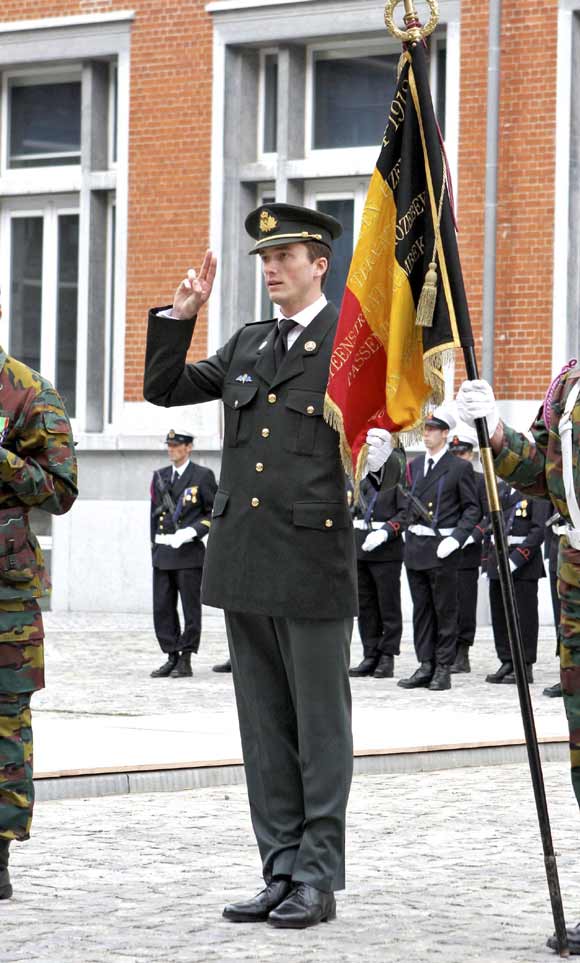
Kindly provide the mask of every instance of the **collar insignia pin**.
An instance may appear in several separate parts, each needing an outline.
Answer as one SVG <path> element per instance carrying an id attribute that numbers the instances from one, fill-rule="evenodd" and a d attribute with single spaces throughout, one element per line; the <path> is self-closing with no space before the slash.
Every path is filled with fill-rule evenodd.
<path id="1" fill-rule="evenodd" d="M 304 348 L 307 352 L 312 352 L 316 350 L 317 346 L 316 342 L 312 340 L 310 340 L 305 343 Z"/>
<path id="2" fill-rule="evenodd" d="M 267 344 L 267 339 L 266 339 L 259 345 L 258 350 L 259 351 L 263 350 L 263 349 Z"/>

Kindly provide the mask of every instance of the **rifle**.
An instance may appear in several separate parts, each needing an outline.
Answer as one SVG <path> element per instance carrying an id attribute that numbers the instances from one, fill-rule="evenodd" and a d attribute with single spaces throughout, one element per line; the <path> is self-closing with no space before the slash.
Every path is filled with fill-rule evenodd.
<path id="1" fill-rule="evenodd" d="M 410 503 L 422 519 L 427 522 L 428 526 L 433 530 L 435 535 L 442 537 L 437 527 L 433 527 L 433 518 L 418 497 L 407 489 L 399 482 L 397 486 L 403 496 L 408 499 Z"/>
<path id="2" fill-rule="evenodd" d="M 176 506 L 160 472 L 159 470 L 155 474 L 156 483 L 158 491 L 161 497 L 161 504 L 154 510 L 153 515 L 156 518 L 165 513 L 170 516 L 171 521 L 164 524 L 164 528 L 167 528 L 168 533 L 174 533 L 176 530 L 175 522 L 173 517 L 176 511 Z"/>

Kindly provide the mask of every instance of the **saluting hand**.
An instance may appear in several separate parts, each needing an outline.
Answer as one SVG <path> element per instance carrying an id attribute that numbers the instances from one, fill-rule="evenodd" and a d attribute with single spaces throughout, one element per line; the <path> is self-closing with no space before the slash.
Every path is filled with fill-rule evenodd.
<path id="1" fill-rule="evenodd" d="M 172 313 L 174 317 L 180 320 L 191 320 L 210 297 L 217 268 L 217 258 L 211 251 L 207 249 L 198 275 L 193 268 L 188 269 L 187 276 L 179 285 L 175 293 Z"/>

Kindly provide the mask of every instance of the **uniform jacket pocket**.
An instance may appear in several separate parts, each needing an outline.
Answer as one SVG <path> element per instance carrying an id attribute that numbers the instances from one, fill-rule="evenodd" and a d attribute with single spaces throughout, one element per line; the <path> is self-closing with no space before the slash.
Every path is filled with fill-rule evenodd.
<path id="1" fill-rule="evenodd" d="M 293 521 L 295 526 L 328 531 L 333 530 L 350 528 L 351 520 L 348 510 L 342 502 L 295 502 L 293 506 Z"/>
<path id="2" fill-rule="evenodd" d="M 292 452 L 299 454 L 311 454 L 318 450 L 319 443 L 324 443 L 325 428 L 327 428 L 322 419 L 325 393 L 307 389 L 290 389 L 287 394 L 286 405 L 288 412 L 288 429 L 285 436 L 285 447 Z M 335 434 L 332 429 L 328 429 L 331 434 Z M 328 450 L 328 446 L 324 444 L 324 450 Z"/>
<path id="3" fill-rule="evenodd" d="M 26 585 L 32 581 L 37 573 L 38 568 L 35 551 L 28 525 L 28 515 L 20 509 L 13 509 L 0 510 L 0 580 L 11 585 Z"/>
<path id="4" fill-rule="evenodd" d="M 224 446 L 229 447 L 235 447 L 242 444 L 247 444 L 251 435 L 250 413 L 244 410 L 253 400 L 258 390 L 258 385 L 254 383 L 226 383 L 223 388 L 222 397 L 224 405 Z"/>
<path id="5" fill-rule="evenodd" d="M 229 493 L 218 489 L 215 496 L 214 500 L 212 516 L 214 518 L 218 517 L 224 514 L 229 498 Z"/>

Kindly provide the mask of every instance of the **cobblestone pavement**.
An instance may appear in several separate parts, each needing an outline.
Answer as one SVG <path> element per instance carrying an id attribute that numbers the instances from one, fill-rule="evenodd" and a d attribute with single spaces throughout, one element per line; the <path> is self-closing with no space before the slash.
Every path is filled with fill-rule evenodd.
<path id="1" fill-rule="evenodd" d="M 338 920 L 306 931 L 276 931 L 264 924 L 234 926 L 220 919 L 223 903 L 260 889 L 259 870 L 243 787 L 38 803 L 30 842 L 11 846 L 15 898 L 0 905 L 0 958 L 3 963 L 202 963 L 241 961 L 283 961 L 287 963 L 432 963 L 533 963 L 558 958 L 543 946 L 553 927 L 527 766 L 512 765 L 409 775 L 359 776 L 354 780 L 349 815 L 346 893 L 338 895 Z M 579 817 L 566 766 L 552 763 L 545 767 L 564 901 L 571 922 L 580 917 Z"/>
<path id="2" fill-rule="evenodd" d="M 194 677 L 184 679 L 150 679 L 149 672 L 164 661 L 155 639 L 150 617 L 141 615 L 88 614 L 84 615 L 46 613 L 46 689 L 35 695 L 33 705 L 36 712 L 44 711 L 93 716 L 105 714 L 136 716 L 186 712 L 194 706 L 216 713 L 234 705 L 231 676 L 213 673 L 210 667 L 228 656 L 222 612 L 208 609 L 205 614 L 200 652 L 193 659 Z M 396 680 L 352 679 L 353 703 L 364 708 L 387 706 L 405 709 L 421 704 L 424 708 L 426 699 L 436 707 L 489 714 L 518 711 L 516 686 L 495 686 L 484 683 L 486 673 L 494 671 L 498 664 L 489 627 L 480 628 L 472 654 L 473 672 L 469 675 L 453 676 L 453 690 L 442 693 L 406 690 L 396 686 Z M 562 715 L 562 701 L 541 696 L 542 688 L 558 680 L 554 629 L 544 625 L 541 629 L 538 664 L 534 670 L 536 683 L 531 688 L 537 718 Z M 417 666 L 411 639 L 411 626 L 406 624 L 402 644 L 402 654 L 396 661 L 396 678 L 409 675 Z M 362 656 L 356 626 L 352 648 L 352 663 L 357 664 Z"/>

